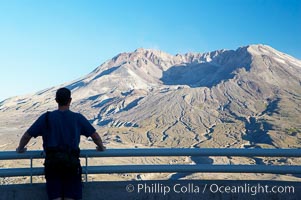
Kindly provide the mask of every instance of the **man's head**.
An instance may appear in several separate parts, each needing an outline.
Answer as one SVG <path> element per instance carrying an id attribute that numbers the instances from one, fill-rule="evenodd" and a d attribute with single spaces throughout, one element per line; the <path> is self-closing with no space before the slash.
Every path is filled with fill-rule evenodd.
<path id="1" fill-rule="evenodd" d="M 70 104 L 71 100 L 71 91 L 69 89 L 65 88 L 61 88 L 57 90 L 56 95 L 56 101 L 59 105 L 60 106 L 68 106 Z"/>

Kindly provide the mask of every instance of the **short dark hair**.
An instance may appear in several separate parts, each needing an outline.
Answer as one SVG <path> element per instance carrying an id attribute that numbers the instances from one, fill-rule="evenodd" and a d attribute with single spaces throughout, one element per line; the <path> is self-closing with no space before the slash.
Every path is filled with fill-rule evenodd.
<path id="1" fill-rule="evenodd" d="M 69 102 L 71 98 L 71 91 L 69 89 L 65 88 L 61 88 L 57 90 L 56 95 L 56 100 L 60 107 L 61 106 L 66 106 Z"/>

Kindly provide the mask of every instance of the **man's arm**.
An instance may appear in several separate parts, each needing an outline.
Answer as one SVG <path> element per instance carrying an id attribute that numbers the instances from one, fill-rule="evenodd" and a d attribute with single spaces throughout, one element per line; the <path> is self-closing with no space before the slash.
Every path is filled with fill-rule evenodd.
<path id="1" fill-rule="evenodd" d="M 91 137 L 93 141 L 97 146 L 97 150 L 100 151 L 104 151 L 106 149 L 105 146 L 104 146 L 102 141 L 98 133 L 96 132 L 94 132 L 91 136 Z"/>
<path id="2" fill-rule="evenodd" d="M 32 137 L 32 136 L 29 135 L 28 132 L 25 132 L 21 139 L 20 140 L 18 148 L 15 150 L 19 153 L 22 153 L 26 151 L 26 148 L 25 147 L 28 143 Z"/>

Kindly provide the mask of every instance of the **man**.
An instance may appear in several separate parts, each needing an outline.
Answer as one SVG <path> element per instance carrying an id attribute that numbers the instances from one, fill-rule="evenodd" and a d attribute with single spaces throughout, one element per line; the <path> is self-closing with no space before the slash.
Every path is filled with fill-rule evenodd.
<path id="1" fill-rule="evenodd" d="M 22 153 L 26 151 L 25 147 L 32 137 L 42 136 L 43 140 L 43 148 L 46 153 L 45 164 L 45 174 L 47 191 L 49 199 L 56 200 L 65 199 L 82 199 L 81 169 L 79 157 L 79 151 L 80 135 L 83 135 L 87 137 L 91 137 L 97 146 L 97 150 L 104 152 L 105 148 L 99 135 L 95 129 L 83 115 L 73 112 L 69 110 L 71 101 L 71 91 L 66 88 L 59 88 L 56 93 L 56 101 L 58 104 L 58 110 L 46 113 L 40 116 L 24 134 L 21 139 L 18 148 L 15 150 L 19 153 Z"/>

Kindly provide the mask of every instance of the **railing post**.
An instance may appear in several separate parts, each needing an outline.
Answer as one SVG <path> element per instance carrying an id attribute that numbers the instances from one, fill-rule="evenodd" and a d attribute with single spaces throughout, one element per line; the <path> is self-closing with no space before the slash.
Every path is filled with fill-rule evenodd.
<path id="1" fill-rule="evenodd" d="M 34 158 L 30 157 L 30 184 L 34 183 L 33 182 L 33 177 L 32 179 L 33 173 L 32 174 L 33 167 L 33 159 Z"/>
<path id="2" fill-rule="evenodd" d="M 85 174 L 85 180 L 87 184 L 88 180 L 88 157 L 86 154 L 85 159 L 85 163 L 86 167 Z"/>

